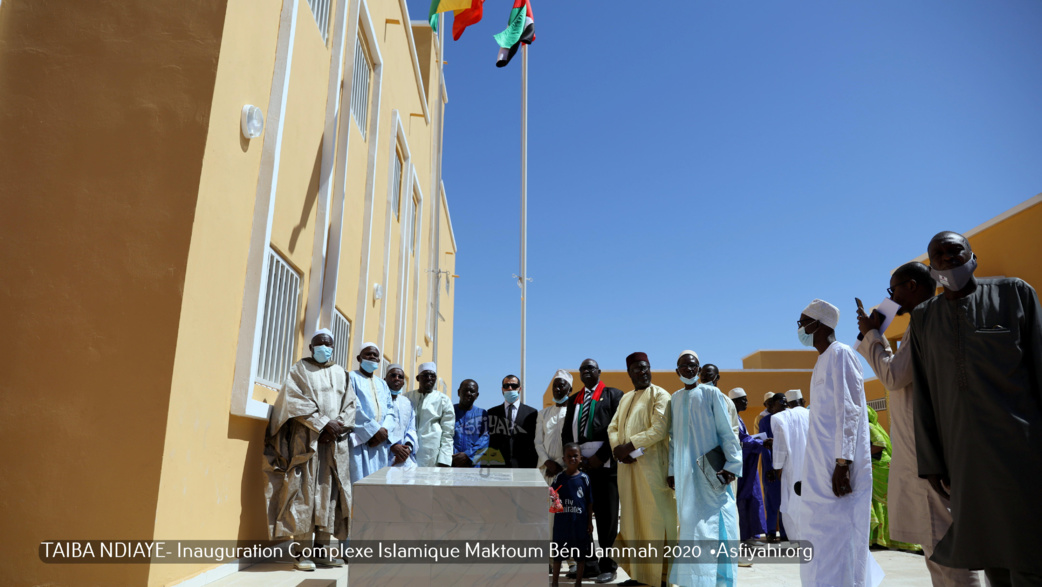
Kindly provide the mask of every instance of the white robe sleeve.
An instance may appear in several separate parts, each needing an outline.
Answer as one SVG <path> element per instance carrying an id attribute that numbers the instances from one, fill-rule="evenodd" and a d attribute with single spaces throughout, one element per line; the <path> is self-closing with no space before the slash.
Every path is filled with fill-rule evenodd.
<path id="1" fill-rule="evenodd" d="M 455 425 L 455 415 L 453 406 L 447 396 L 441 394 L 441 401 L 442 405 L 440 423 L 442 432 L 440 442 L 439 452 L 437 458 L 437 464 L 451 466 L 451 462 L 453 449 L 453 440 Z"/>
<path id="2" fill-rule="evenodd" d="M 742 451 L 736 430 L 737 426 L 732 425 L 732 420 L 728 404 L 734 405 L 724 394 L 718 391 L 712 395 L 714 420 L 717 434 L 722 449 L 727 460 L 723 468 L 741 478 L 743 472 Z"/>
<path id="3" fill-rule="evenodd" d="M 835 413 L 841 418 L 837 424 L 841 429 L 836 431 L 832 459 L 841 458 L 853 462 L 857 444 L 857 436 L 860 419 L 867 416 L 864 400 L 863 381 L 857 360 L 849 348 L 842 348 L 833 357 L 828 376 L 834 393 Z"/>
<path id="4" fill-rule="evenodd" d="M 545 473 L 544 465 L 549 458 L 548 454 L 544 447 L 544 443 L 545 435 L 544 431 L 545 427 L 545 419 L 544 414 L 545 410 L 540 410 L 537 414 L 537 420 L 534 443 L 537 454 L 537 467 L 544 470 Z"/>
<path id="5" fill-rule="evenodd" d="M 674 455 L 675 447 L 673 429 L 673 400 L 680 394 L 674 394 L 667 403 L 666 412 L 666 420 L 669 432 L 668 437 L 668 456 L 667 477 L 674 477 Z"/>
<path id="6" fill-rule="evenodd" d="M 783 469 L 786 463 L 789 451 L 789 447 L 787 443 L 787 435 L 788 435 L 786 418 L 780 418 L 772 416 L 771 423 L 774 436 L 773 449 L 773 466 L 775 470 L 779 470 Z"/>

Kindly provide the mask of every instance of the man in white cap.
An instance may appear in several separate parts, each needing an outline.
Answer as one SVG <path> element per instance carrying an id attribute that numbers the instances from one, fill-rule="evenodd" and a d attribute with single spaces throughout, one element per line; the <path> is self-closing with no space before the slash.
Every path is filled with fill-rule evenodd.
<path id="1" fill-rule="evenodd" d="M 418 389 L 406 392 L 405 396 L 412 404 L 416 419 L 416 428 L 419 444 L 416 456 L 417 465 L 421 467 L 432 467 L 439 466 L 448 467 L 452 466 L 453 438 L 455 426 L 455 415 L 452 403 L 446 394 L 434 391 L 437 381 L 436 365 L 432 361 L 419 365 L 417 377 Z"/>
<path id="2" fill-rule="evenodd" d="M 411 402 L 403 396 L 401 392 L 404 387 L 405 381 L 404 368 L 398 364 L 390 364 L 384 379 L 392 396 L 392 404 L 396 414 L 397 427 L 389 433 L 390 449 L 394 466 L 402 466 L 407 464 L 416 465 L 415 453 L 418 442 L 415 426 L 415 420 L 413 408 Z"/>
<path id="3" fill-rule="evenodd" d="M 785 396 L 789 408 L 772 416 L 771 427 L 774 435 L 773 450 L 773 465 L 781 479 L 781 497 L 780 510 L 788 540 L 798 540 L 803 538 L 800 532 L 800 498 L 796 488 L 797 483 L 801 481 L 804 468 L 810 414 L 804 404 L 801 390 L 795 389 L 786 392 Z"/>
<path id="4" fill-rule="evenodd" d="M 754 541 L 765 536 L 766 530 L 760 480 L 758 470 L 759 456 L 765 449 L 763 440 L 749 435 L 744 421 L 739 419 L 738 437 L 742 447 L 743 472 L 737 483 L 736 503 L 739 517 L 739 534 L 742 541 Z M 728 396 L 734 405 L 737 412 L 744 412 L 748 406 L 747 392 L 741 387 L 729 391 Z"/>
<path id="5" fill-rule="evenodd" d="M 675 489 L 678 525 L 677 536 L 679 541 L 705 541 L 717 544 L 728 542 L 735 547 L 740 536 L 734 483 L 736 477 L 742 474 L 742 449 L 731 421 L 732 402 L 715 386 L 698 382 L 698 357 L 694 351 L 683 351 L 678 358 L 676 371 L 685 387 L 672 394 L 667 411 L 667 419 L 670 423 L 669 458 L 667 484 Z M 737 560 L 722 549 L 705 557 L 682 556 L 674 558 L 668 582 L 687 587 L 732 587 L 736 584 Z M 712 373 L 708 378 L 715 382 L 718 378 Z"/>
<path id="6" fill-rule="evenodd" d="M 392 404 L 390 391 L 384 380 L 375 375 L 380 365 L 380 348 L 373 342 L 363 342 L 356 358 L 359 362 L 359 369 L 349 372 L 349 382 L 353 389 L 357 398 L 358 407 L 356 411 L 355 428 L 352 434 L 351 463 L 351 479 L 353 483 L 391 464 L 389 434 L 397 425 L 397 416 Z"/>
<path id="7" fill-rule="evenodd" d="M 539 469 L 549 485 L 564 466 L 563 459 L 562 429 L 564 424 L 568 398 L 572 388 L 573 378 L 567 371 L 559 369 L 555 373 L 551 383 L 553 403 L 538 412 L 535 436 L 535 448 L 538 455 Z"/>
<path id="8" fill-rule="evenodd" d="M 769 391 L 764 394 L 763 404 L 764 408 L 756 417 L 754 421 L 754 434 L 761 433 L 760 426 L 762 419 L 770 413 L 768 406 L 775 394 L 773 391 Z"/>
<path id="9" fill-rule="evenodd" d="M 817 350 L 819 355 L 812 374 L 810 394 L 814 397 L 814 409 L 810 415 L 804 470 L 801 480 L 800 538 L 813 544 L 815 551 L 812 560 L 800 566 L 803 587 L 835 586 L 875 587 L 882 578 L 882 573 L 869 551 L 870 512 L 872 493 L 872 479 L 868 419 L 860 360 L 849 346 L 836 341 L 834 332 L 839 320 L 839 308 L 816 298 L 803 311 L 797 323 L 800 342 Z"/>
<path id="10" fill-rule="evenodd" d="M 334 339 L 328 328 L 314 332 L 309 347 L 313 356 L 300 359 L 291 367 L 281 391 L 274 404 L 265 436 L 263 468 L 268 478 L 265 493 L 267 506 L 269 538 L 273 540 L 293 538 L 305 546 L 309 546 L 314 532 L 316 546 L 328 546 L 331 534 L 343 541 L 347 537 L 351 512 L 350 447 L 348 439 L 355 421 L 356 399 L 345 370 L 332 359 Z M 328 566 L 344 566 L 343 559 L 316 556 L 316 562 Z M 306 557 L 296 560 L 296 569 L 313 571 L 316 565 Z"/>

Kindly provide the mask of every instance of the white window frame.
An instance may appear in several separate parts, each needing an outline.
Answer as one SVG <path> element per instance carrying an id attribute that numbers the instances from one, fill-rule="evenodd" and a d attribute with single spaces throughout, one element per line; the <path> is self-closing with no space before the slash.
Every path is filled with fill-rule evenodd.
<path id="1" fill-rule="evenodd" d="M 351 344 L 351 321 L 339 311 L 339 309 L 334 308 L 331 324 L 331 330 L 333 334 L 334 342 L 334 348 L 333 357 L 335 362 L 339 364 L 346 370 L 351 371 L 351 358 L 350 354 Z"/>
<path id="2" fill-rule="evenodd" d="M 392 164 L 391 183 L 390 187 L 391 191 L 391 209 L 396 220 L 400 221 L 401 195 L 405 167 L 404 160 L 401 150 L 396 149 L 392 159 Z"/>
<path id="3" fill-rule="evenodd" d="M 274 249 L 269 247 L 268 256 L 268 274 L 265 286 L 263 320 L 261 330 L 261 340 L 258 346 L 257 367 L 255 382 L 273 389 L 280 389 L 293 363 L 296 350 L 297 326 L 299 317 L 302 279 L 300 273 Z"/>

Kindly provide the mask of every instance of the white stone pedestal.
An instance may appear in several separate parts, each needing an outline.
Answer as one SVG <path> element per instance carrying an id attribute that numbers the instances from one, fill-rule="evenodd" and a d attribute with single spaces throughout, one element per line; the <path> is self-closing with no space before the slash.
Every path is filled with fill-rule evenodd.
<path id="1" fill-rule="evenodd" d="M 386 468 L 354 484 L 353 490 L 353 515 L 350 544 L 422 540 L 434 547 L 449 541 L 489 542 L 521 540 L 541 543 L 547 554 L 550 540 L 547 485 L 537 469 Z M 506 561 L 489 564 L 424 563 L 370 562 L 353 558 L 348 567 L 349 587 L 436 586 L 531 586 L 548 584 L 548 558 L 539 562 L 517 563 Z"/>

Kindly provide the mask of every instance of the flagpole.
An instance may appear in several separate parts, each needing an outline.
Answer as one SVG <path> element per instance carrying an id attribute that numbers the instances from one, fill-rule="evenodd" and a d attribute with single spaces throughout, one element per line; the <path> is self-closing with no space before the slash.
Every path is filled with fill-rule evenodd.
<path id="1" fill-rule="evenodd" d="M 522 293 L 521 298 L 521 357 L 520 374 L 522 385 L 520 401 L 524 404 L 525 398 L 525 388 L 528 382 L 526 375 L 526 316 L 527 294 L 527 260 L 526 256 L 527 242 L 527 79 L 528 43 L 521 43 L 522 47 L 521 112 L 521 231 L 520 264 L 520 277 Z"/>

